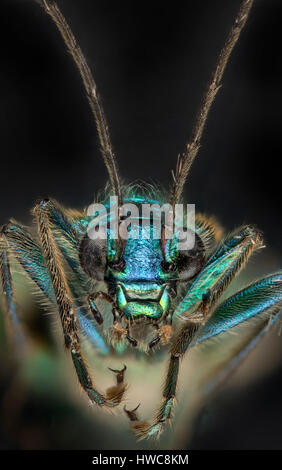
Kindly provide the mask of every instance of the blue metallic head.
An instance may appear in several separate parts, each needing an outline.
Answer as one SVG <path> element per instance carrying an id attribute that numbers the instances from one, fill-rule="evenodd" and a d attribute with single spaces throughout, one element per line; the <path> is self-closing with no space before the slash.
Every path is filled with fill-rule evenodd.
<path id="1" fill-rule="evenodd" d="M 161 266 L 163 258 L 160 244 L 160 240 L 145 239 L 147 240 L 128 239 L 125 245 L 123 253 L 124 267 L 122 270 L 118 271 L 109 266 L 107 276 L 116 285 L 116 300 L 118 308 L 122 310 L 127 319 L 131 319 L 143 316 L 149 317 L 154 320 L 158 320 L 168 313 L 170 305 L 170 293 L 171 287 L 168 279 L 164 279 L 164 274 Z"/>
<path id="2" fill-rule="evenodd" d="M 171 299 L 176 293 L 176 283 L 180 280 L 184 281 L 193 277 L 202 265 L 202 252 L 199 246 L 194 249 L 195 253 L 177 253 L 172 243 L 163 245 L 160 233 L 156 233 L 160 227 L 153 224 L 150 217 L 146 221 L 141 211 L 137 217 L 130 217 L 130 226 L 128 226 L 129 238 L 121 240 L 111 237 L 111 229 L 109 229 L 109 215 L 105 217 L 104 229 L 107 234 L 106 241 L 98 240 L 94 243 L 87 240 L 81 259 L 84 269 L 93 277 L 100 280 L 104 279 L 108 285 L 110 294 L 114 298 L 118 311 L 129 321 L 137 320 L 142 317 L 155 322 L 163 320 L 169 313 L 171 305 Z M 135 196 L 125 201 L 140 207 L 143 204 L 157 204 L 161 207 L 163 203 L 139 196 Z"/>

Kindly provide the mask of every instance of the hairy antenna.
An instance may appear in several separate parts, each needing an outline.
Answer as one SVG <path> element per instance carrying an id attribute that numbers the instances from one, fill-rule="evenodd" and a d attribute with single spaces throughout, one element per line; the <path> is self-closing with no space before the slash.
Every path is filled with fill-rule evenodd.
<path id="1" fill-rule="evenodd" d="M 51 17 L 60 32 L 63 39 L 77 66 L 83 81 L 89 102 L 95 118 L 98 133 L 100 141 L 103 158 L 108 171 L 112 188 L 115 194 L 118 198 L 119 207 L 122 205 L 122 199 L 121 186 L 118 167 L 115 155 L 111 144 L 109 131 L 107 121 L 103 109 L 100 97 L 98 93 L 96 84 L 90 70 L 85 58 L 67 22 L 60 10 L 56 2 L 47 0 L 39 0 L 39 2 L 44 9 Z"/>
<path id="2" fill-rule="evenodd" d="M 178 157 L 178 159 L 175 172 L 172 172 L 173 178 L 173 182 L 171 190 L 171 197 L 170 202 L 173 208 L 180 198 L 182 193 L 185 182 L 192 164 L 200 148 L 200 142 L 209 111 L 218 91 L 221 86 L 221 82 L 225 68 L 229 59 L 231 53 L 247 20 L 251 8 L 254 0 L 243 0 L 233 25 L 222 50 L 219 55 L 216 67 L 209 82 L 196 118 L 191 138 L 186 147 L 183 155 Z"/>

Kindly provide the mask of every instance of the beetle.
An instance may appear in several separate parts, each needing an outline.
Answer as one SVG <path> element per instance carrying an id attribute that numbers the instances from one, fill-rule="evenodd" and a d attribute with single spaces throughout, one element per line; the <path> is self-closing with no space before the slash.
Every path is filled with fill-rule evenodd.
<path id="1" fill-rule="evenodd" d="M 254 252 L 263 246 L 262 236 L 259 230 L 246 224 L 222 239 L 222 229 L 215 219 L 196 213 L 194 232 L 194 246 L 180 251 L 177 245 L 177 236 L 169 237 L 162 222 L 159 238 L 151 236 L 153 230 L 150 217 L 147 225 L 148 237 L 122 239 L 120 229 L 125 218 L 124 203 L 133 204 L 138 208 L 157 203 L 161 206 L 170 203 L 173 230 L 175 226 L 177 204 L 181 201 L 184 186 L 192 164 L 199 150 L 201 138 L 210 108 L 220 87 L 223 74 L 230 55 L 247 20 L 254 0 L 243 0 L 204 95 L 191 137 L 183 153 L 178 159 L 170 190 L 162 192 L 153 187 L 122 184 L 117 161 L 111 142 L 109 130 L 97 87 L 83 54 L 67 22 L 56 3 L 51 0 L 40 0 L 42 7 L 55 23 L 80 72 L 96 123 L 103 157 L 109 176 L 109 184 L 103 196 L 97 202 L 108 210 L 103 227 L 104 237 L 96 238 L 90 234 L 98 215 L 92 205 L 85 211 L 66 210 L 51 198 L 38 201 L 33 211 L 37 229 L 36 234 L 13 221 L 1 228 L 0 260 L 3 295 L 7 317 L 12 326 L 17 347 L 26 341 L 18 317 L 10 261 L 13 256 L 60 317 L 65 345 L 70 355 L 81 386 L 92 402 L 102 407 L 115 408 L 123 401 L 127 387 L 125 379 L 126 367 L 110 370 L 117 376 L 115 385 L 103 393 L 96 386 L 88 369 L 81 346 L 81 335 L 85 335 L 104 354 L 122 354 L 125 350 L 134 353 L 138 349 L 149 358 L 161 348 L 169 353 L 169 361 L 161 405 L 151 421 L 144 421 L 139 418 L 137 407 L 131 410 L 123 407 L 138 438 L 159 437 L 171 418 L 175 399 L 181 358 L 196 344 L 202 343 L 254 318 L 267 318 L 267 328 L 277 320 L 280 311 L 282 298 L 282 278 L 280 272 L 256 281 L 222 302 L 221 297 Z M 112 211 L 114 203 L 116 209 L 114 221 L 117 225 L 117 237 L 112 237 L 108 212 Z M 131 230 L 139 229 L 144 220 L 142 216 L 131 220 Z M 110 306 L 110 315 L 101 307 L 99 301 Z M 245 345 L 240 355 L 248 352 L 250 345 Z M 265 330 L 261 330 L 252 340 L 259 338 Z"/>

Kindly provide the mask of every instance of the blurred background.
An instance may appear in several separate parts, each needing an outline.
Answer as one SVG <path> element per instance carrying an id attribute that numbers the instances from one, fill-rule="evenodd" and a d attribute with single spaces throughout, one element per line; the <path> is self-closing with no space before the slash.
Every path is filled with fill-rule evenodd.
<path id="1" fill-rule="evenodd" d="M 57 0 L 75 34 L 94 74 L 110 126 L 112 140 L 125 183 L 137 180 L 158 181 L 165 186 L 169 184 L 178 153 L 182 152 L 191 132 L 193 121 L 210 74 L 240 4 L 239 0 L 188 1 L 160 2 L 94 2 L 90 0 Z M 101 158 L 93 120 L 79 75 L 55 27 L 49 18 L 34 0 L 1 0 L 0 38 L 1 58 L 0 89 L 1 175 L 0 194 L 0 226 L 11 217 L 23 223 L 30 223 L 30 210 L 38 198 L 52 196 L 67 207 L 80 208 L 92 202 L 95 193 L 105 185 L 108 177 Z M 198 210 L 216 216 L 228 231 L 243 223 L 255 224 L 263 231 L 267 248 L 251 262 L 248 273 L 258 276 L 282 267 L 282 237 L 280 173 L 282 85 L 281 36 L 282 3 L 278 0 L 256 0 L 247 24 L 225 72 L 223 83 L 209 117 L 200 152 L 193 166 L 186 189 L 187 198 Z M 39 381 L 42 386 L 22 389 L 2 332 L 0 350 L 0 391 L 1 397 L 0 448 L 102 448 L 104 435 L 97 432 L 89 414 L 80 412 L 79 406 L 68 395 L 56 394 L 56 384 L 62 380 L 55 352 L 50 355 L 47 348 L 56 349 L 46 316 L 37 320 L 30 315 L 30 328 L 40 345 L 32 383 Z M 201 412 L 195 429 L 182 442 L 182 448 L 253 449 L 282 449 L 282 385 L 282 341 L 276 329 L 225 386 Z"/>

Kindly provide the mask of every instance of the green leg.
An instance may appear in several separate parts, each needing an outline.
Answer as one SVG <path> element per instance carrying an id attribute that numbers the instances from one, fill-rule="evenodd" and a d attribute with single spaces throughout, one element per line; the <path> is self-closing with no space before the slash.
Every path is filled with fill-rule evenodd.
<path id="1" fill-rule="evenodd" d="M 116 387 L 112 387 L 105 395 L 101 395 L 94 387 L 83 358 L 80 347 L 79 326 L 83 327 L 88 336 L 95 340 L 97 344 L 103 352 L 108 352 L 104 342 L 96 329 L 94 329 L 81 310 L 72 301 L 72 292 L 65 277 L 62 266 L 61 257 L 50 228 L 42 226 L 42 231 L 46 230 L 44 242 L 50 256 L 50 266 L 53 271 L 47 271 L 49 267 L 45 260 L 39 247 L 25 230 L 19 226 L 11 224 L 5 227 L 5 237 L 9 244 L 9 248 L 23 267 L 27 273 L 34 281 L 41 290 L 46 295 L 53 305 L 59 305 L 64 333 L 66 347 L 71 350 L 71 355 L 80 383 L 88 394 L 91 400 L 101 405 L 110 406 L 116 406 L 121 400 L 126 387 L 125 383 L 119 379 L 121 374 L 117 373 Z M 65 284 L 67 287 L 67 295 L 62 291 Z M 61 271 L 63 274 L 63 280 L 58 282 Z M 59 262 L 60 268 L 56 270 L 56 262 Z M 80 321 L 78 324 L 78 313 L 80 316 Z M 52 253 L 56 253 L 52 259 Z M 42 215 L 48 217 L 46 213 Z"/>
<path id="2" fill-rule="evenodd" d="M 6 329 L 9 340 L 14 346 L 17 353 L 20 356 L 27 351 L 27 341 L 18 313 L 18 309 L 16 303 L 11 271 L 9 257 L 9 251 L 7 242 L 4 233 L 4 226 L 0 231 L 0 273 L 2 284 L 3 297 L 4 305 Z"/>
<path id="3" fill-rule="evenodd" d="M 43 294 L 43 299 L 44 304 L 48 300 L 52 309 L 57 306 L 56 299 L 51 278 L 48 272 L 46 264 L 44 260 L 42 252 L 39 246 L 33 239 L 29 233 L 25 228 L 14 222 L 7 225 L 2 229 L 2 237 L 4 236 L 10 251 L 22 267 L 27 276 L 32 280 L 37 288 L 36 292 Z M 82 305 L 75 304 L 79 321 L 80 328 L 88 340 L 93 344 L 96 349 L 104 355 L 109 354 L 109 349 L 99 332 L 87 317 L 88 310 Z M 70 287 L 72 292 L 76 298 L 80 298 L 87 297 L 87 292 L 83 290 L 78 292 L 77 287 L 77 277 L 72 281 L 70 281 Z M 70 256 L 67 251 L 65 244 L 66 259 L 71 266 Z"/>
<path id="4" fill-rule="evenodd" d="M 245 321 L 256 315 L 260 315 L 264 312 L 271 313 L 273 309 L 279 309 L 282 298 L 282 279 L 280 274 L 265 279 L 244 290 L 216 309 L 216 303 L 220 296 L 237 274 L 255 248 L 259 248 L 262 242 L 259 232 L 250 227 L 243 227 L 225 241 L 212 257 L 208 261 L 205 267 L 191 286 L 187 294 L 181 302 L 177 313 L 187 320 L 179 328 L 174 338 L 171 348 L 171 357 L 163 393 L 163 401 L 152 422 L 139 421 L 135 410 L 132 412 L 125 410 L 137 435 L 141 438 L 154 436 L 158 437 L 170 419 L 175 398 L 179 366 L 179 358 L 183 356 L 190 345 L 200 342 L 233 327 L 238 323 Z"/>
<path id="5" fill-rule="evenodd" d="M 209 393 L 232 372 L 247 355 L 257 344 L 279 317 L 282 306 L 282 273 L 267 277 L 247 287 L 228 299 L 216 309 L 204 326 L 190 322 L 183 326 L 176 337 L 171 349 L 171 358 L 163 393 L 163 401 L 152 422 L 145 422 L 139 420 L 135 411 L 127 413 L 132 422 L 132 426 L 137 435 L 141 438 L 152 437 L 158 437 L 170 419 L 174 401 L 179 368 L 179 359 L 184 355 L 188 348 L 208 340 L 218 335 L 227 334 L 233 328 L 237 327 L 244 322 L 261 321 L 262 325 L 258 331 L 254 324 L 253 334 L 247 344 L 243 344 L 241 348 L 228 364 L 220 371 L 206 390 L 205 394 Z"/>
<path id="6" fill-rule="evenodd" d="M 282 302 L 282 272 L 277 273 L 266 277 L 252 284 L 233 295 L 215 309 L 215 311 L 205 324 L 199 329 L 198 333 L 193 340 L 191 346 L 204 342 L 218 335 L 240 326 L 240 324 L 248 320 L 256 319 L 258 315 L 262 318 L 264 314 L 267 320 L 272 315 L 276 315 L 280 310 Z"/>
<path id="7" fill-rule="evenodd" d="M 34 214 L 36 219 L 39 237 L 41 243 L 43 255 L 51 278 L 61 320 L 63 330 L 65 345 L 70 351 L 74 366 L 76 370 L 79 381 L 82 387 L 86 392 L 91 401 L 102 406 L 114 407 L 119 404 L 123 397 L 126 387 L 124 381 L 117 380 L 116 387 L 112 387 L 104 395 L 98 392 L 89 374 L 82 352 L 80 343 L 78 319 L 70 287 L 65 274 L 62 257 L 60 252 L 52 230 L 52 224 L 50 220 L 50 213 L 55 210 L 53 202 L 49 200 L 45 200 L 35 205 Z"/>
<path id="8" fill-rule="evenodd" d="M 187 293 L 177 306 L 174 313 L 174 318 L 180 318 L 188 320 L 193 316 L 193 321 L 203 322 L 208 314 L 217 303 L 220 297 L 235 277 L 245 265 L 251 254 L 262 246 L 262 238 L 260 232 L 256 229 L 250 226 L 244 226 L 236 231 L 224 241 L 216 252 L 208 259 L 206 264 L 194 281 L 188 290 Z"/>

